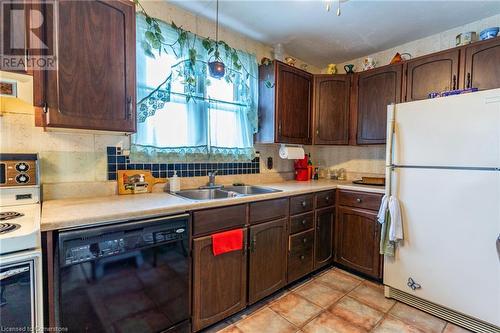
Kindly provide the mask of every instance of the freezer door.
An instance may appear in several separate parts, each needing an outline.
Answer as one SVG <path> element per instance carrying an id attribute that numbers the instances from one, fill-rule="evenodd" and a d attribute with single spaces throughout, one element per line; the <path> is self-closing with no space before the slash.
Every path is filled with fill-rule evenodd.
<path id="1" fill-rule="evenodd" d="M 496 247 L 496 241 L 500 231 L 500 172 L 495 171 L 434 170 L 397 168 L 392 173 L 392 193 L 399 198 L 402 210 L 404 237 L 403 243 L 397 247 L 395 258 L 385 256 L 384 267 L 384 284 L 490 323 L 500 326 L 500 263 Z M 422 286 L 414 291 L 407 285 L 409 277 Z"/>
<path id="2" fill-rule="evenodd" d="M 392 165 L 426 166 L 476 167 L 495 168 L 500 168 L 500 89 L 499 89 L 401 104 L 395 105 L 395 129 L 393 141 L 393 152 Z"/>

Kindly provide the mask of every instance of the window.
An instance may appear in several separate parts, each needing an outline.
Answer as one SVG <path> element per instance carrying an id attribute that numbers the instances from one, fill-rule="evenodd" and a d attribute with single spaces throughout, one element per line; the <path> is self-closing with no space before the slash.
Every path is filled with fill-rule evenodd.
<path id="1" fill-rule="evenodd" d="M 180 49 L 176 52 L 155 54 L 155 58 L 149 57 L 142 51 L 141 42 L 146 28 L 143 16 L 138 13 L 137 22 L 137 64 L 138 116 L 137 132 L 132 138 L 132 152 L 142 160 L 249 160 L 254 157 L 253 136 L 257 129 L 257 65 L 255 56 L 242 52 L 238 53 L 239 59 L 244 64 L 245 72 L 228 67 L 226 71 L 231 79 L 216 79 L 209 76 L 207 63 L 209 58 L 201 44 L 202 39 L 191 34 L 194 42 L 189 45 L 197 49 L 197 57 L 194 65 L 184 56 L 188 51 Z M 164 35 L 169 36 L 175 41 L 175 32 L 171 31 L 170 25 L 163 24 L 161 28 Z M 187 84 L 188 79 L 193 80 Z"/>

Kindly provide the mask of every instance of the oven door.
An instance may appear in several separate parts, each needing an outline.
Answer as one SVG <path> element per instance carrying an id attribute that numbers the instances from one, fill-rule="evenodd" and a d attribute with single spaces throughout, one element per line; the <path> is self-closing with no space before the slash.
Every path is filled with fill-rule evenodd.
<path id="1" fill-rule="evenodd" d="M 40 292 L 41 274 L 39 264 L 39 253 L 29 253 L 26 255 L 17 254 L 12 256 L 1 256 L 0 275 L 0 326 L 2 330 L 19 331 L 35 331 L 36 327 L 42 327 L 41 305 Z"/>

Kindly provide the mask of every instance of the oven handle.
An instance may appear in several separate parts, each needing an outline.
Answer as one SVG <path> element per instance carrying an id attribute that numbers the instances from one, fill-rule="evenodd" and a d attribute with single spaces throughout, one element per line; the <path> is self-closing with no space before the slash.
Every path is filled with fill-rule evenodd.
<path id="1" fill-rule="evenodd" d="M 17 268 L 13 269 L 0 273 L 0 281 L 29 271 L 30 269 L 30 267 L 24 267 L 20 268 Z"/>

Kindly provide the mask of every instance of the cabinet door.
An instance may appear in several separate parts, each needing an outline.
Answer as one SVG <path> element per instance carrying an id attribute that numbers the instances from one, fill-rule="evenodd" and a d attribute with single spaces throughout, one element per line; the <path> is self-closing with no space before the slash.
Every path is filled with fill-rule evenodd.
<path id="1" fill-rule="evenodd" d="M 0 70 L 14 72 L 24 74 L 32 74 L 32 70 L 26 66 L 27 62 L 26 57 L 29 51 L 29 41 L 30 33 L 38 33 L 38 31 L 31 32 L 30 28 L 30 10 L 33 6 L 27 1 L 7 1 L 2 4 L 2 21 L 0 25 L 0 36 L 2 36 L 1 44 L 1 49 L 5 59 L 0 64 Z M 23 58 L 25 66 L 18 66 L 18 61 L 9 61 L 11 55 L 15 59 Z M 24 23 L 23 27 L 18 25 Z"/>
<path id="2" fill-rule="evenodd" d="M 386 138 L 387 106 L 391 104 L 400 102 L 401 98 L 402 64 L 389 66 L 364 72 L 358 74 L 357 109 L 357 144 L 385 144 Z"/>
<path id="3" fill-rule="evenodd" d="M 197 238 L 193 240 L 193 329 L 196 331 L 208 326 L 229 316 L 245 308 L 246 304 L 246 287 L 247 263 L 246 244 L 243 250 L 230 252 L 214 256 L 212 250 L 212 240 L 210 235 L 205 237 Z M 245 228 L 244 239 L 248 236 Z"/>
<path id="4" fill-rule="evenodd" d="M 337 219 L 335 227 L 335 233 L 336 237 L 335 246 L 335 261 L 340 264 L 375 278 L 380 279 L 382 274 L 381 269 L 382 258 L 379 252 L 380 229 L 379 224 L 376 220 L 376 212 L 353 208 L 339 207 L 337 211 Z"/>
<path id="5" fill-rule="evenodd" d="M 443 52 L 409 61 L 406 65 L 406 88 L 405 101 L 411 101 L 420 100 L 428 98 L 429 93 L 458 89 L 459 61 L 460 49 L 454 49 L 454 50 Z"/>
<path id="6" fill-rule="evenodd" d="M 286 267 L 287 245 L 287 234 L 286 230 L 287 218 L 275 221 L 269 222 L 253 226 L 250 229 L 249 279 L 249 303 L 253 303 L 271 294 L 275 291 L 283 287 L 286 283 Z"/>
<path id="7" fill-rule="evenodd" d="M 130 132 L 135 132 L 135 7 L 132 1 L 78 1 L 60 0 L 55 2 L 57 9 L 57 38 L 57 70 L 47 71 L 46 110 L 43 126 L 73 128 Z M 52 32 L 48 31 L 47 36 L 53 36 Z"/>
<path id="8" fill-rule="evenodd" d="M 311 118 L 312 88 L 313 80 L 311 74 L 279 62 L 277 62 L 276 101 L 276 109 L 277 133 L 276 142 L 285 143 L 307 144 L 311 143 Z"/>
<path id="9" fill-rule="evenodd" d="M 325 208 L 327 209 L 317 210 L 316 213 L 316 228 L 315 247 L 315 251 L 314 268 L 317 269 L 326 265 L 330 263 L 332 259 L 333 253 L 333 237 L 334 215 L 334 208 Z"/>
<path id="10" fill-rule="evenodd" d="M 314 77 L 314 140 L 314 144 L 348 144 L 349 134 L 349 109 L 350 75 L 319 75 Z"/>
<path id="11" fill-rule="evenodd" d="M 465 63 L 464 86 L 465 88 L 469 88 L 473 87 L 482 90 L 500 88 L 500 38 L 496 38 L 492 40 L 470 45 L 465 48 Z"/>

